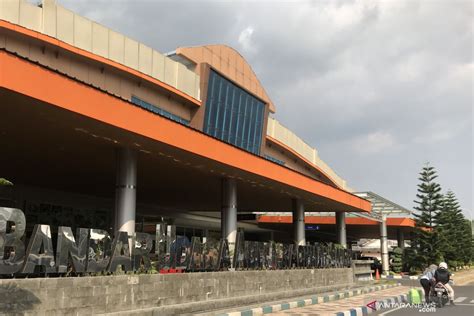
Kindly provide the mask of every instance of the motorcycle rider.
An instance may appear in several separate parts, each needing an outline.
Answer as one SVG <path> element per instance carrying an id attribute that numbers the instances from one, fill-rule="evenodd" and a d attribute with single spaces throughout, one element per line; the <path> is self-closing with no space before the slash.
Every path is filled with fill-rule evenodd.
<path id="1" fill-rule="evenodd" d="M 430 298 L 429 294 L 434 281 L 434 275 L 438 267 L 436 264 L 431 264 L 424 272 L 420 279 L 420 283 L 424 290 L 426 303 L 430 303 Z"/>
<path id="2" fill-rule="evenodd" d="M 448 270 L 448 267 L 446 262 L 441 262 L 439 265 L 438 269 L 436 270 L 434 274 L 434 278 L 436 282 L 437 283 L 441 282 L 444 285 L 448 292 L 448 297 L 450 301 L 450 305 L 454 305 L 454 292 L 452 288 L 449 283 L 449 282 L 451 278 L 451 274 Z"/>

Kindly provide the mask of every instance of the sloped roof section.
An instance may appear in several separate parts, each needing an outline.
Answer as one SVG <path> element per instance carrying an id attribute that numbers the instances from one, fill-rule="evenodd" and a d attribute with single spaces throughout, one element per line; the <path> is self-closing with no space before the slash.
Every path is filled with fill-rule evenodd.
<path id="1" fill-rule="evenodd" d="M 352 192 L 354 190 L 348 186 L 345 180 L 338 176 L 334 170 L 319 157 L 317 150 L 306 143 L 298 136 L 293 132 L 285 127 L 280 122 L 273 118 L 269 117 L 267 125 L 267 139 L 278 145 L 285 145 L 296 152 L 304 161 L 317 169 L 334 184 L 338 187 L 346 191 Z"/>
<path id="2" fill-rule="evenodd" d="M 213 68 L 265 102 L 269 104 L 269 109 L 273 114 L 275 111 L 275 107 L 256 75 L 249 64 L 237 50 L 225 45 L 204 45 L 206 46 L 186 47 L 181 47 L 176 49 L 175 53 L 177 56 L 181 56 L 196 63 L 196 64 L 207 63 Z"/>

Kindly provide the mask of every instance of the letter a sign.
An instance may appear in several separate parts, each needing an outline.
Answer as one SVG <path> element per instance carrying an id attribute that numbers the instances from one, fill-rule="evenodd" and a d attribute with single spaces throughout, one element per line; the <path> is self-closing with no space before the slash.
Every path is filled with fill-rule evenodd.
<path id="1" fill-rule="evenodd" d="M 366 306 L 373 310 L 376 310 L 376 301 L 371 301 L 373 302 L 369 302 Z"/>

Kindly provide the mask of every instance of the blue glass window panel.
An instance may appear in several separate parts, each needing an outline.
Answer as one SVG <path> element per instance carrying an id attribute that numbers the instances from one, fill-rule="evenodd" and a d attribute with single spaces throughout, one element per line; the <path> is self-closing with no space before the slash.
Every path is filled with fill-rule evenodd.
<path id="1" fill-rule="evenodd" d="M 134 104 L 151 112 L 167 118 L 185 125 L 189 125 L 190 121 L 180 117 L 167 111 L 160 108 L 135 96 L 131 96 L 131 102 Z"/>
<path id="2" fill-rule="evenodd" d="M 236 95 L 236 89 L 230 89 L 231 93 L 230 111 L 229 124 L 229 132 L 227 140 L 228 142 L 233 143 L 235 142 L 235 127 L 237 120 L 237 114 Z"/>
<path id="3" fill-rule="evenodd" d="M 226 141 L 229 141 L 230 128 L 230 124 L 232 116 L 232 91 L 235 89 L 232 89 L 232 85 L 229 83 L 226 87 L 226 97 L 225 95 L 227 106 L 226 105 L 226 110 L 224 113 L 224 124 L 222 128 L 223 132 L 222 133 L 222 139 Z"/>
<path id="4" fill-rule="evenodd" d="M 208 85 L 209 85 L 208 93 L 207 97 L 206 112 L 205 117 L 204 132 L 210 134 L 211 119 L 211 115 L 209 114 L 213 111 L 214 103 L 214 97 L 213 92 L 215 91 L 214 87 L 215 83 L 215 76 L 210 76 Z"/>
<path id="5" fill-rule="evenodd" d="M 249 102 L 249 95 L 244 93 L 243 98 L 243 110 L 242 112 L 243 116 L 242 133 L 242 137 L 240 145 L 242 148 L 247 149 L 247 141 L 248 131 L 250 124 L 248 112 L 250 107 Z"/>
<path id="6" fill-rule="evenodd" d="M 262 139 L 263 120 L 264 116 L 264 107 L 259 107 L 257 110 L 256 122 L 254 138 L 254 145 L 256 149 L 259 149 L 261 145 Z"/>
<path id="7" fill-rule="evenodd" d="M 216 97 L 214 111 L 212 119 L 213 123 L 213 127 L 214 127 L 211 133 L 213 136 L 217 137 L 218 134 L 219 114 L 222 110 L 222 90 L 223 82 L 222 78 L 218 77 L 216 77 Z"/>
<path id="8" fill-rule="evenodd" d="M 237 121 L 235 138 L 235 142 L 234 144 L 240 147 L 241 147 L 241 140 L 242 142 L 241 132 L 243 129 L 243 125 L 244 119 L 242 111 L 245 108 L 243 103 L 244 99 L 243 92 L 244 91 L 238 90 L 238 104 L 239 106 L 237 114 Z"/>
<path id="9" fill-rule="evenodd" d="M 210 76 L 209 81 L 209 86 L 207 98 L 206 111 L 205 117 L 204 132 L 209 134 L 214 135 L 215 129 L 215 117 L 218 100 L 218 91 L 217 87 L 219 86 L 219 78 L 216 76 Z"/>
<path id="10" fill-rule="evenodd" d="M 219 103 L 219 95 L 220 81 L 221 81 L 219 77 L 215 77 L 213 87 L 214 87 L 212 95 L 212 106 L 210 110 L 210 117 L 209 134 L 215 136 L 216 128 L 216 117 L 218 113 Z"/>
<path id="11" fill-rule="evenodd" d="M 255 130 L 257 122 L 256 121 L 256 115 L 258 108 L 257 102 L 258 101 L 253 98 L 249 101 L 251 101 L 250 114 L 250 119 L 251 125 L 250 123 L 249 134 L 247 139 L 248 145 L 248 149 L 249 151 L 254 152 L 255 148 Z"/>
<path id="12" fill-rule="evenodd" d="M 215 136 L 220 139 L 223 139 L 223 135 L 225 127 L 225 113 L 227 108 L 226 97 L 227 90 L 228 84 L 225 80 L 221 80 L 220 93 L 218 115 L 217 119 L 216 124 L 218 127 L 218 129 Z"/>
<path id="13" fill-rule="evenodd" d="M 263 124 L 265 104 L 228 80 L 211 70 L 209 80 L 204 127 L 205 132 L 215 137 L 257 154 L 260 150 Z"/>

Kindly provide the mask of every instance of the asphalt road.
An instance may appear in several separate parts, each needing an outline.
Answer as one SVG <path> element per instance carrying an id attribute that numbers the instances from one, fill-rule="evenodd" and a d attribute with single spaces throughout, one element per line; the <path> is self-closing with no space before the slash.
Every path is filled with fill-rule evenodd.
<path id="1" fill-rule="evenodd" d="M 455 306 L 446 305 L 442 308 L 430 308 L 423 310 L 416 308 L 397 308 L 389 310 L 382 310 L 372 314 L 381 316 L 386 315 L 390 316 L 411 315 L 417 315 L 419 316 L 424 314 L 458 316 L 467 316 L 474 315 L 474 284 L 471 283 L 470 285 L 462 286 L 452 286 L 455 294 Z"/>

